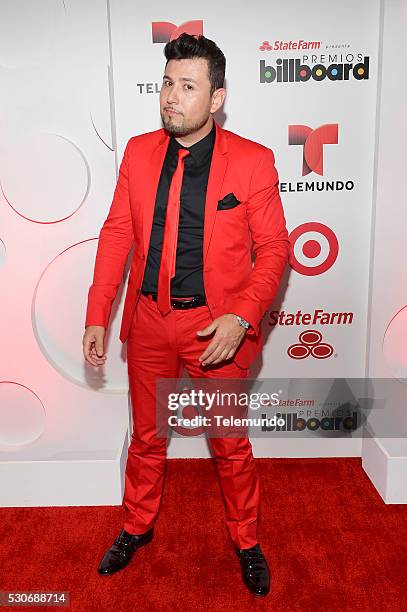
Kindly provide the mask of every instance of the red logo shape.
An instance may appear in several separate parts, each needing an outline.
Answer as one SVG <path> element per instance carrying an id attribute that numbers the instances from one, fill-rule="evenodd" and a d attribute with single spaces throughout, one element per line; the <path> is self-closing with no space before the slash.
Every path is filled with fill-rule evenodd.
<path id="1" fill-rule="evenodd" d="M 180 425 L 173 425 L 171 428 L 178 434 L 186 437 L 190 437 L 197 436 L 203 433 L 205 429 L 201 426 L 193 427 L 184 427 Z M 192 419 L 199 416 L 199 412 L 195 406 L 188 405 L 183 408 L 182 413 L 182 418 L 188 419 Z"/>
<path id="2" fill-rule="evenodd" d="M 337 238 L 334 232 L 327 226 L 321 223 L 315 222 L 308 222 L 298 226 L 290 233 L 289 237 L 291 244 L 289 263 L 294 270 L 301 274 L 311 276 L 322 274 L 332 267 L 337 258 L 339 250 L 339 246 Z M 322 247 L 325 247 L 326 254 L 322 253 Z M 307 239 L 307 234 L 310 234 Z"/>
<path id="3" fill-rule="evenodd" d="M 305 125 L 288 125 L 288 141 L 289 145 L 303 145 L 303 158 L 302 177 L 313 171 L 322 176 L 323 174 L 323 144 L 338 144 L 338 124 L 324 124 L 313 130 L 313 129 Z"/>
<path id="4" fill-rule="evenodd" d="M 288 347 L 287 353 L 291 358 L 296 360 L 303 359 L 311 355 L 312 356 L 317 359 L 325 359 L 330 357 L 333 353 L 334 349 L 331 345 L 322 341 L 322 335 L 320 331 L 316 330 L 304 330 L 299 336 L 299 343 L 293 344 Z"/>
<path id="5" fill-rule="evenodd" d="M 188 21 L 178 26 L 169 22 L 152 22 L 152 43 L 166 43 L 179 37 L 184 32 L 195 36 L 203 34 L 203 20 L 194 20 L 192 21 Z"/>
<path id="6" fill-rule="evenodd" d="M 269 51 L 273 49 L 274 48 L 270 45 L 269 41 L 263 41 L 262 45 L 259 46 L 259 50 L 264 51 Z"/>

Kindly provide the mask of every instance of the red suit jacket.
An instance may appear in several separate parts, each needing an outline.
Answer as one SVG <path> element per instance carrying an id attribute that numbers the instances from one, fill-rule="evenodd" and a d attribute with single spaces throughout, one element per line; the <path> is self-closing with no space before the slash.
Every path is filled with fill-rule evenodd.
<path id="1" fill-rule="evenodd" d="M 261 320 L 274 298 L 288 259 L 290 245 L 278 187 L 278 175 L 274 165 L 274 155 L 271 149 L 226 130 L 216 124 L 216 136 L 208 181 L 204 217 L 203 268 L 205 294 L 211 315 L 215 318 L 226 313 L 238 314 L 252 324 L 235 354 L 234 361 L 241 367 L 249 367 L 262 345 Z M 129 276 L 119 339 L 125 343 L 139 299 L 149 246 L 157 188 L 170 136 L 162 128 L 155 131 L 130 138 L 125 149 L 110 210 L 100 232 L 92 285 L 89 289 L 85 325 L 108 326 L 112 304 L 123 278 L 124 269 L 133 241 L 135 245 Z M 217 210 L 218 202 L 232 192 L 241 203 L 233 207 Z M 251 253 L 252 247 L 255 259 L 253 266 Z"/>

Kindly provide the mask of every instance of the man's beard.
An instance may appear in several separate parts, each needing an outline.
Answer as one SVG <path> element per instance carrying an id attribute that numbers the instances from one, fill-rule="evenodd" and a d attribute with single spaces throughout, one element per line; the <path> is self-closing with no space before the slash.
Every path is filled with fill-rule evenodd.
<path id="1" fill-rule="evenodd" d="M 190 125 L 186 125 L 183 120 L 181 124 L 176 124 L 172 123 L 171 118 L 165 119 L 165 115 L 162 111 L 161 117 L 164 127 L 170 136 L 177 137 L 183 137 L 194 133 L 201 129 L 207 122 L 210 114 L 204 118 L 200 121 Z"/>

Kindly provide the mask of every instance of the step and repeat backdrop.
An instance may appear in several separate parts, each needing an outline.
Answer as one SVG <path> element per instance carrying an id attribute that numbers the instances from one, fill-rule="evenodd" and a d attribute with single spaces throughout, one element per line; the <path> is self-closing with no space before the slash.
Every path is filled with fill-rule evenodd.
<path id="1" fill-rule="evenodd" d="M 164 43 L 184 31 L 204 34 L 215 41 L 225 53 L 227 61 L 227 100 L 217 119 L 225 128 L 266 145 L 274 150 L 280 181 L 280 189 L 292 245 L 291 259 L 278 296 L 264 320 L 263 330 L 267 339 L 262 361 L 253 370 L 257 375 L 267 377 L 306 377 L 365 376 L 369 271 L 372 224 L 372 207 L 379 30 L 379 2 L 362 2 L 336 7 L 332 3 L 312 2 L 306 6 L 300 2 L 274 3 L 259 2 L 234 4 L 233 11 L 214 4 L 189 4 L 188 13 L 178 5 L 169 11 L 164 1 L 143 8 L 133 3 L 112 2 L 112 31 L 117 133 L 122 146 L 129 134 L 144 132 L 160 127 L 158 96 L 162 80 Z"/>
<path id="2" fill-rule="evenodd" d="M 99 230 L 109 210 L 125 145 L 131 136 L 161 128 L 158 99 L 165 63 L 164 44 L 184 31 L 213 39 L 226 54 L 226 103 L 214 118 L 225 128 L 270 147 L 274 151 L 291 244 L 290 262 L 275 300 L 263 320 L 265 344 L 262 356 L 252 367 L 251 377 L 316 379 L 366 376 L 373 217 L 377 93 L 379 68 L 380 0 L 341 3 L 299 0 L 221 4 L 217 2 L 139 3 L 128 0 L 43 2 L 31 1 L 1 4 L 0 68 L 3 85 L 0 154 L 0 269 L 2 276 L 2 338 L 7 350 L 3 355 L 0 388 L 0 449 L 5 459 L 64 458 L 64 454 L 119 449 L 129 416 L 126 347 L 118 340 L 127 270 L 114 306 L 107 339 L 108 361 L 97 371 L 83 361 L 82 338 L 88 288 L 91 283 Z M 315 439 L 312 449 L 302 448 L 258 441 L 257 454 L 358 454 L 361 440 L 341 451 L 338 441 Z M 173 454 L 206 456 L 206 448 L 190 440 L 174 440 Z M 312 383 L 307 386 L 307 398 L 312 398 Z"/>

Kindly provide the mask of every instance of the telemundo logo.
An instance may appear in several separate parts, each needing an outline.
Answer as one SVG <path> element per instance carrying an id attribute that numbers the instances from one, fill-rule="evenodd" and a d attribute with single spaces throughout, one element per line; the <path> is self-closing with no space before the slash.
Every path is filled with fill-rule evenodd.
<path id="1" fill-rule="evenodd" d="M 271 66 L 266 64 L 265 60 L 260 60 L 260 83 L 264 83 L 305 82 L 311 79 L 315 81 L 322 81 L 327 78 L 332 81 L 344 81 L 348 80 L 352 77 L 357 80 L 367 80 L 369 77 L 369 57 L 365 56 L 363 61 L 355 64 L 349 63 L 335 63 L 327 66 L 321 63 L 314 65 L 312 68 L 306 64 L 302 63 L 300 59 L 277 59 L 275 63 L 276 67 Z"/>

